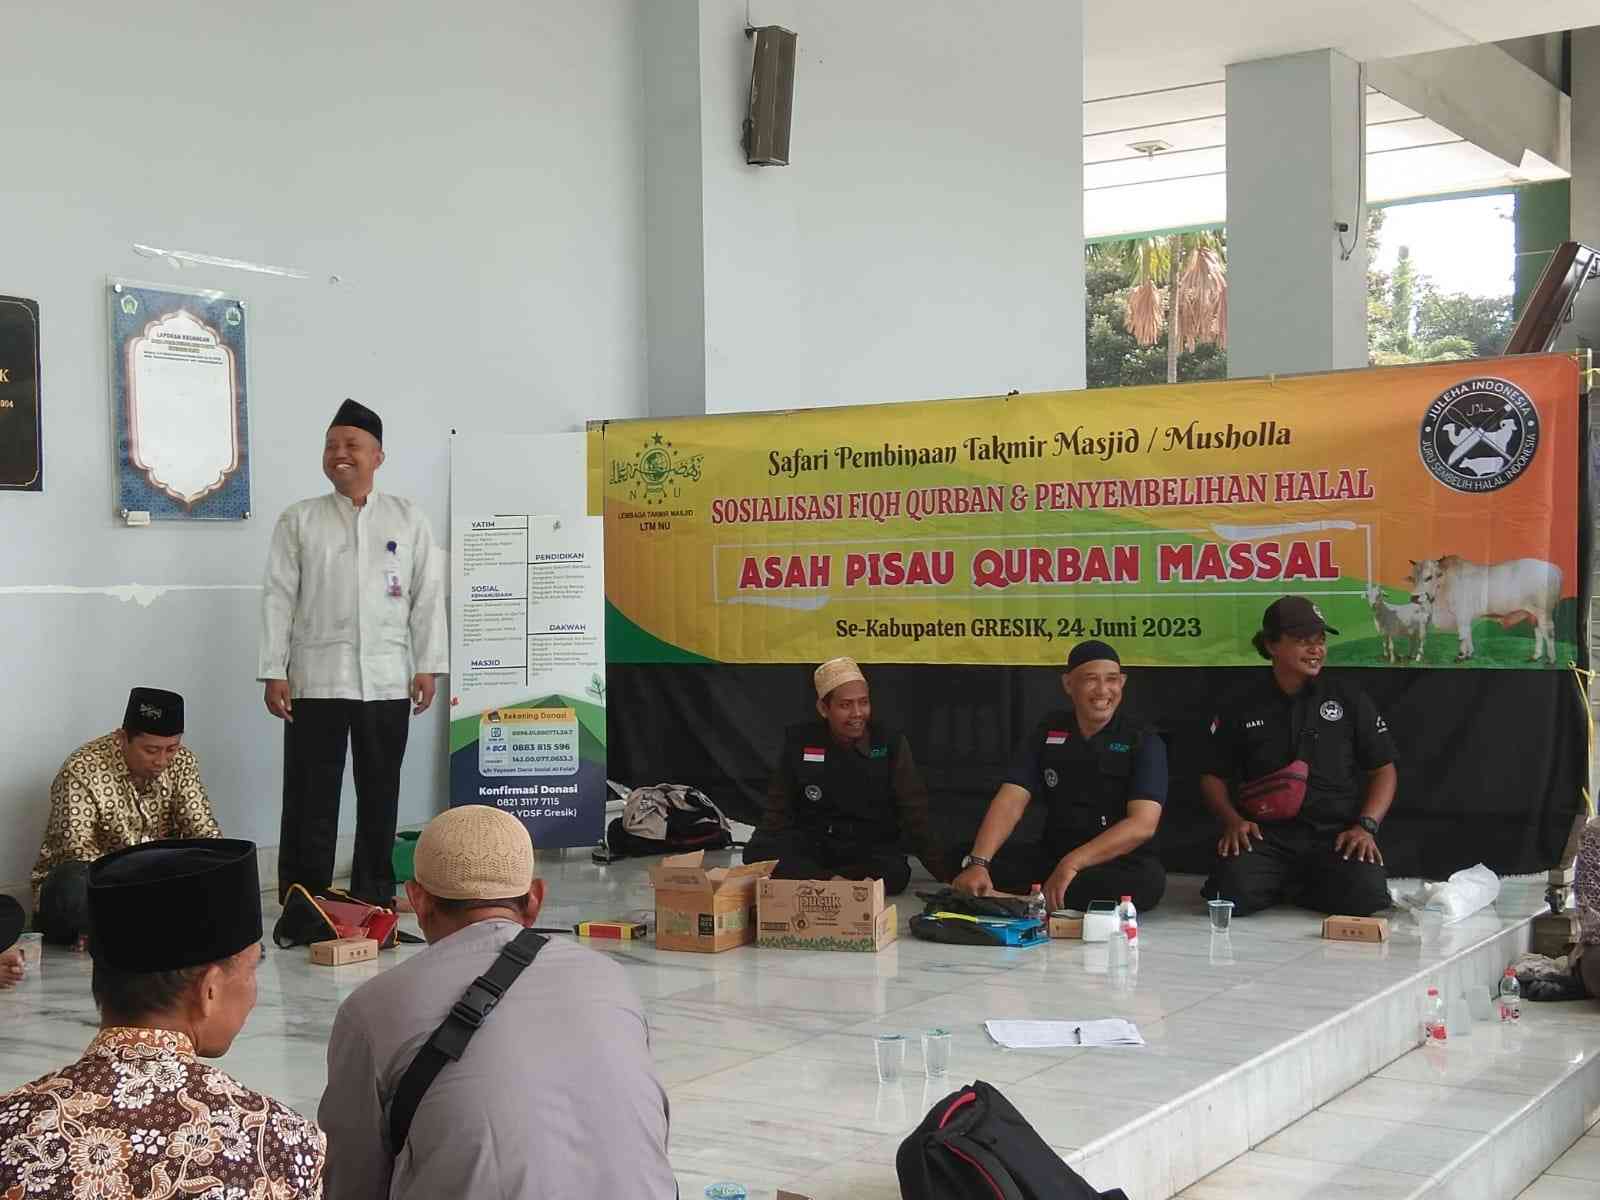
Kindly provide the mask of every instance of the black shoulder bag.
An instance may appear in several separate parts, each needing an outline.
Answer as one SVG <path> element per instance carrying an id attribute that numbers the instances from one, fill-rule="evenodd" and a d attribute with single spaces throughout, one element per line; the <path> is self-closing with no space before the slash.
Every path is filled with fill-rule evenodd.
<path id="1" fill-rule="evenodd" d="M 401 1078 L 389 1112 L 390 1153 L 398 1157 L 405 1144 L 414 1115 L 432 1082 L 447 1064 L 459 1060 L 472 1036 L 549 939 L 531 929 L 524 929 L 502 949 L 488 971 L 476 978 L 427 1040 Z"/>

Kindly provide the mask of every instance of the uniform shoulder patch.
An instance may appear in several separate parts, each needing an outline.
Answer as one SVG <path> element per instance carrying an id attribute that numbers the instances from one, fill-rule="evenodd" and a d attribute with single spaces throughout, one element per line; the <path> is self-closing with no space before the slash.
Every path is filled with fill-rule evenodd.
<path id="1" fill-rule="evenodd" d="M 884 759 L 890 756 L 890 747 L 887 745 L 873 745 L 870 750 L 869 757 L 872 759 Z"/>
<path id="2" fill-rule="evenodd" d="M 822 796 L 822 791 L 821 787 L 815 784 L 809 784 L 804 789 L 804 795 L 806 800 L 813 803 L 819 802 Z"/>

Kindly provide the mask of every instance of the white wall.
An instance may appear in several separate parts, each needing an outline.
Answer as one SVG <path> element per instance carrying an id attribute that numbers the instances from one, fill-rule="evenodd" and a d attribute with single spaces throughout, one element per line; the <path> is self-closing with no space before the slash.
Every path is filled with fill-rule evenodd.
<path id="1" fill-rule="evenodd" d="M 5 19 L 7 69 L 0 73 L 0 142 L 7 150 L 0 195 L 0 291 L 42 303 L 45 493 L 0 495 L 0 727 L 5 747 L 0 775 L 0 889 L 25 881 L 39 843 L 50 777 L 73 746 L 116 725 L 130 683 L 175 687 L 189 698 L 188 742 L 198 751 L 224 831 L 275 844 L 281 779 L 280 727 L 263 710 L 255 675 L 257 594 L 251 590 L 169 592 L 145 607 L 104 596 L 41 595 L 7 589 L 127 584 L 255 586 L 275 516 L 289 502 L 327 489 L 318 467 L 322 432 L 340 398 L 354 394 L 384 415 L 389 459 L 378 485 L 423 502 L 441 545 L 446 541 L 447 438 L 450 427 L 536 431 L 572 428 L 586 418 L 644 412 L 643 192 L 637 0 L 486 0 L 458 9 L 429 0 L 257 7 L 178 0 L 142 7 L 99 0 L 91 4 L 10 6 Z M 236 290 L 250 300 L 254 518 L 240 525 L 124 530 L 114 523 L 103 287 L 106 274 Z M 401 820 L 421 820 L 443 805 L 445 702 L 414 724 L 403 784 Z M 130 251 L 137 241 L 308 269 L 313 278 L 294 282 L 203 268 L 179 273 Z"/>
<path id="2" fill-rule="evenodd" d="M 782 25 L 798 33 L 790 166 L 750 167 L 739 145 L 751 64 L 744 0 L 700 0 L 706 370 L 706 412 L 762 410 L 1084 386 L 1081 123 L 1083 22 L 1079 0 L 1013 0 L 1000 8 L 967 0 L 751 0 L 752 23 Z"/>

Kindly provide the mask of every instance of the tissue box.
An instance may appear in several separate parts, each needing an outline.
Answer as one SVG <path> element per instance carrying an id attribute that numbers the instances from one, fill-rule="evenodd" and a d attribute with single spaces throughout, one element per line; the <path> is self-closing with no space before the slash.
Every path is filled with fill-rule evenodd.
<path id="1" fill-rule="evenodd" d="M 315 964 L 337 966 L 377 959 L 379 944 L 376 940 L 368 938 L 342 938 L 313 943 L 310 947 L 310 961 Z"/>
<path id="2" fill-rule="evenodd" d="M 1371 917 L 1329 916 L 1323 922 L 1322 935 L 1325 939 L 1367 942 L 1383 942 L 1389 938 L 1388 919 Z"/>

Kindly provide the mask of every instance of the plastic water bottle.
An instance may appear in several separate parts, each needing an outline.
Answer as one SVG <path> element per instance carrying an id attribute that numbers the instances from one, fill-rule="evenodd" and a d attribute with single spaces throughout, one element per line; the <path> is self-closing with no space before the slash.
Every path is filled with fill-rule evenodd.
<path id="1" fill-rule="evenodd" d="M 1512 1022 L 1520 1020 L 1520 1008 L 1521 990 L 1514 969 L 1508 965 L 1499 986 L 1498 1009 L 1501 1022 Z"/>
<path id="2" fill-rule="evenodd" d="M 1039 921 L 1043 925 L 1047 923 L 1047 911 L 1046 900 L 1039 883 L 1033 883 L 1027 901 L 1027 916 L 1031 919 Z"/>
<path id="3" fill-rule="evenodd" d="M 1118 927 L 1129 951 L 1136 952 L 1139 947 L 1139 936 L 1137 911 L 1131 896 L 1123 895 L 1118 906 Z"/>
<path id="4" fill-rule="evenodd" d="M 1447 1038 L 1447 1010 L 1438 988 L 1428 988 L 1427 993 L 1427 1000 L 1425 1005 L 1423 1030 L 1425 1042 L 1433 1042 L 1444 1043 Z"/>

